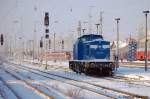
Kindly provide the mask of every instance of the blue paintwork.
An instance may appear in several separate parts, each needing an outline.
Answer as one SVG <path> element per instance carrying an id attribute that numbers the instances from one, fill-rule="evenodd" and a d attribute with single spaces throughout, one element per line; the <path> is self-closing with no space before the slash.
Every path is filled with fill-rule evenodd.
<path id="1" fill-rule="evenodd" d="M 73 59 L 76 60 L 87 60 L 102 59 L 108 59 L 109 61 L 110 57 L 110 42 L 108 41 L 103 40 L 103 37 L 100 35 L 91 34 L 87 35 L 84 35 L 78 38 L 78 39 L 74 45 L 73 52 Z"/>

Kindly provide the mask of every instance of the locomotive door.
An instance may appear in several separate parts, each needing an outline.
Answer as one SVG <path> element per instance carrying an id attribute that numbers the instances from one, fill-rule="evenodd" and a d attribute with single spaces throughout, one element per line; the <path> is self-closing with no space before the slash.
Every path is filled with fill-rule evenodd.
<path id="1" fill-rule="evenodd" d="M 84 57 L 85 59 L 89 59 L 89 55 L 90 57 L 89 53 L 90 55 L 89 44 L 88 44 L 86 45 L 85 46 L 84 53 Z"/>

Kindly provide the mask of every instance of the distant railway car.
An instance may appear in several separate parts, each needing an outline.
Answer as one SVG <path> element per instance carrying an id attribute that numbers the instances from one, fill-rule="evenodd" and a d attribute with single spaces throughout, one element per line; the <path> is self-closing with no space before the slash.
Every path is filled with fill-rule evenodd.
<path id="1" fill-rule="evenodd" d="M 70 52 L 48 52 L 44 54 L 43 54 L 42 58 L 45 59 L 46 59 L 47 56 L 47 60 L 70 60 L 71 56 Z"/>
<path id="2" fill-rule="evenodd" d="M 73 52 L 73 60 L 70 60 L 69 63 L 69 68 L 78 73 L 92 74 L 96 74 L 104 76 L 112 75 L 114 71 L 115 67 L 115 66 L 114 62 L 110 60 L 110 42 L 103 39 L 104 38 L 100 35 L 90 34 L 88 35 L 84 35 L 78 38 L 75 44 L 74 43 Z"/>
<path id="3" fill-rule="evenodd" d="M 145 59 L 145 53 L 144 49 L 140 50 L 137 50 L 136 55 L 136 59 L 142 61 L 146 60 Z M 150 60 L 150 50 L 147 51 L 148 55 L 146 56 L 148 56 L 147 59 Z"/>

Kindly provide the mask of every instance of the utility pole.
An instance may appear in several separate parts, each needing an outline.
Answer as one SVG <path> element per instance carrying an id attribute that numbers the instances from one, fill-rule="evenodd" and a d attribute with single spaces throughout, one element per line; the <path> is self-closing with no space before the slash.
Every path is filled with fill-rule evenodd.
<path id="1" fill-rule="evenodd" d="M 78 33 L 78 37 L 82 36 L 81 35 L 81 21 L 79 21 L 78 24 L 78 28 L 77 29 Z"/>
<path id="2" fill-rule="evenodd" d="M 40 56 L 41 58 L 40 63 L 41 61 L 41 65 L 42 67 L 43 59 L 43 37 L 41 37 L 40 44 L 41 51 Z"/>
<path id="3" fill-rule="evenodd" d="M 149 13 L 148 9 L 147 11 L 143 11 L 143 12 L 145 15 L 145 71 L 147 71 L 147 41 L 148 43 L 147 34 L 147 14 Z"/>
<path id="4" fill-rule="evenodd" d="M 33 38 L 33 62 L 34 64 L 34 59 L 36 55 L 36 50 L 35 49 L 36 45 L 35 47 L 36 43 L 36 24 L 34 23 Z"/>
<path id="5" fill-rule="evenodd" d="M 117 18 L 115 19 L 117 23 L 117 43 L 116 56 L 115 58 L 116 62 L 116 70 L 119 66 L 119 24 L 120 18 Z"/>
<path id="6" fill-rule="evenodd" d="M 103 16 L 102 16 L 104 12 L 101 11 L 100 14 L 100 32 L 102 36 L 103 30 Z"/>
<path id="7" fill-rule="evenodd" d="M 92 13 L 92 8 L 96 6 L 89 6 L 89 34 L 91 34 L 92 30 L 92 14 L 91 11 Z"/>
<path id="8" fill-rule="evenodd" d="M 55 47 L 56 39 L 55 41 L 56 37 L 56 33 L 54 33 L 54 53 L 55 51 Z"/>
<path id="9" fill-rule="evenodd" d="M 61 41 L 62 47 L 62 53 L 64 49 L 64 40 Z"/>
<path id="10" fill-rule="evenodd" d="M 20 65 L 21 64 L 21 60 L 22 56 L 21 58 L 22 54 L 22 46 L 21 48 L 22 42 L 22 37 L 19 37 L 20 44 L 19 42 L 20 47 L 19 50 L 20 50 L 19 52 L 20 56 L 19 54 Z"/>

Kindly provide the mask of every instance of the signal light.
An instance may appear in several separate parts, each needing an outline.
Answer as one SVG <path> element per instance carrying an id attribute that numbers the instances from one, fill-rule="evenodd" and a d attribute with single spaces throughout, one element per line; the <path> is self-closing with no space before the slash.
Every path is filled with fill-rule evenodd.
<path id="1" fill-rule="evenodd" d="M 49 29 L 45 29 L 45 33 L 49 33 Z"/>
<path id="2" fill-rule="evenodd" d="M 44 47 L 43 46 L 43 42 L 44 41 L 40 40 L 40 48 Z"/>
<path id="3" fill-rule="evenodd" d="M 44 24 L 45 26 L 49 26 L 49 13 L 47 12 L 45 12 Z"/>
<path id="4" fill-rule="evenodd" d="M 1 34 L 0 39 L 1 45 L 3 45 L 4 39 L 3 34 Z"/>
<path id="5" fill-rule="evenodd" d="M 62 40 L 61 44 L 62 42 L 62 49 L 64 49 L 64 40 Z"/>
<path id="6" fill-rule="evenodd" d="M 46 33 L 45 38 L 48 39 L 49 38 L 49 34 Z"/>

